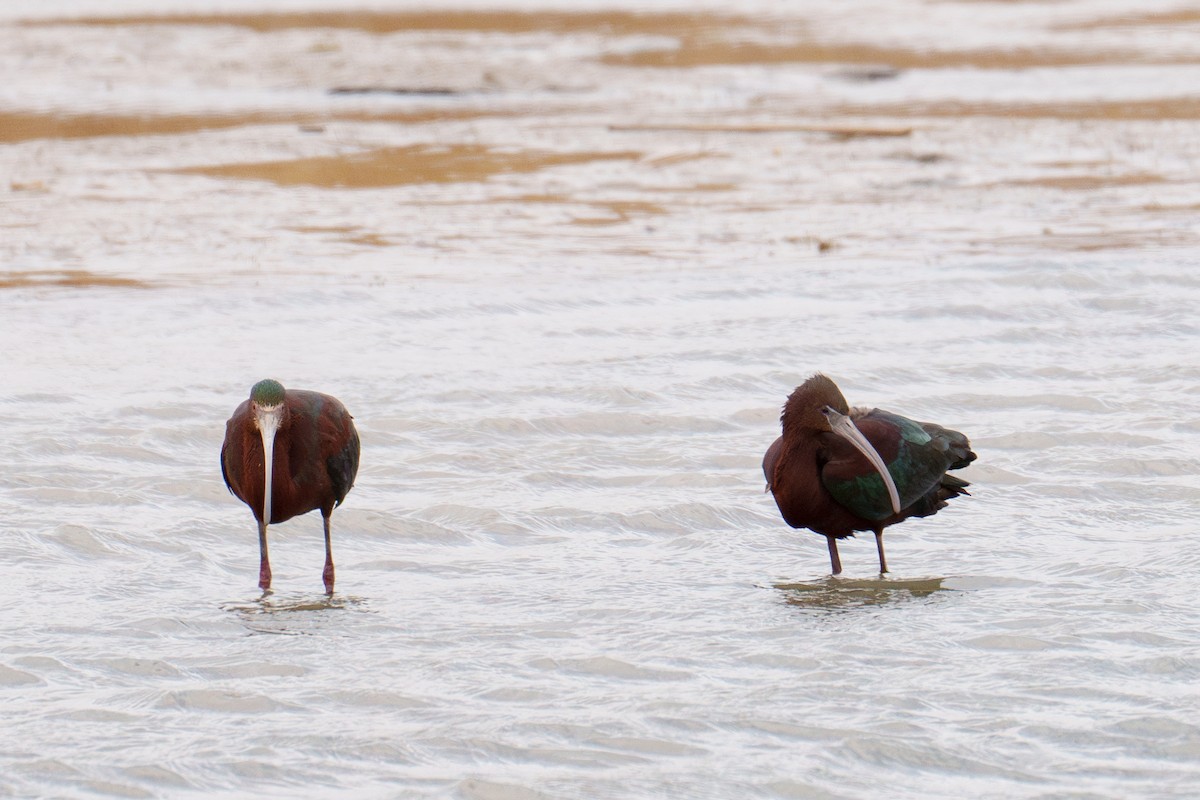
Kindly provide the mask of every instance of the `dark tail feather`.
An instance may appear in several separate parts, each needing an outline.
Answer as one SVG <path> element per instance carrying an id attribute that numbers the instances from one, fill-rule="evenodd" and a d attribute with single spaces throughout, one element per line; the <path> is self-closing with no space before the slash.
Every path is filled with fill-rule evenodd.
<path id="1" fill-rule="evenodd" d="M 954 493 L 947 496 L 954 496 L 958 494 L 971 495 L 966 491 L 966 487 L 972 485 L 967 481 L 952 475 L 947 474 L 942 477 L 939 489 L 952 491 Z M 975 455 L 972 453 L 972 460 Z"/>
<path id="2" fill-rule="evenodd" d="M 919 500 L 911 507 L 912 511 L 908 516 L 915 517 L 921 517 L 930 516 L 946 506 L 948 500 L 960 495 L 971 495 L 966 489 L 969 482 L 946 473 L 935 488 Z M 975 454 L 971 453 L 972 459 Z"/>
<path id="3" fill-rule="evenodd" d="M 948 452 L 955 460 L 949 465 L 948 469 L 959 469 L 965 467 L 977 458 L 976 454 L 970 449 L 970 443 L 966 436 L 956 431 L 946 430 L 945 433 L 949 435 Z"/>
<path id="4" fill-rule="evenodd" d="M 976 454 L 968 448 L 965 447 L 960 450 L 956 449 L 951 452 L 957 459 L 949 465 L 948 469 L 960 469 L 967 466 L 977 458 Z"/>
<path id="5" fill-rule="evenodd" d="M 976 454 L 971 450 L 968 438 L 961 432 L 943 427 L 934 423 L 921 423 L 924 430 L 936 443 L 938 448 L 947 454 L 951 461 L 947 468 L 952 470 L 963 468 L 976 459 Z"/>

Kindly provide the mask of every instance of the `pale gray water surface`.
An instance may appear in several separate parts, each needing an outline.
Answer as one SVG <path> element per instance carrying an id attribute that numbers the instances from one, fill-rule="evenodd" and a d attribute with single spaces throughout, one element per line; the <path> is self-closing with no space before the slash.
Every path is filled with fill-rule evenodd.
<path id="1" fill-rule="evenodd" d="M 812 4 L 761 28 L 721 18 L 482 16 L 470 23 L 408 15 L 400 32 L 380 22 L 281 19 L 1 25 L 0 186 L 0 432 L 0 796 L 614 798 L 1194 797 L 1200 781 L 1200 476 L 1200 245 L 1195 86 L 1200 40 L 1187 17 L 1113 18 L 1117 5 L 1067 4 Z M 847 578 L 831 580 L 823 540 L 782 523 L 758 470 L 786 393 L 817 368 L 837 378 L 850 400 L 957 427 L 972 436 L 974 496 L 888 533 L 892 578 L 879 580 L 871 537 L 842 546 Z M 356 417 L 364 447 L 358 484 L 333 518 L 339 593 L 322 595 L 320 518 L 312 514 L 272 528 L 276 594 L 258 597 L 254 520 L 222 484 L 217 459 L 225 419 L 258 378 L 337 394 Z M 807 36 L 827 46 L 808 60 L 791 45 Z M 102 4 L 134 16 L 148 4 Z"/>

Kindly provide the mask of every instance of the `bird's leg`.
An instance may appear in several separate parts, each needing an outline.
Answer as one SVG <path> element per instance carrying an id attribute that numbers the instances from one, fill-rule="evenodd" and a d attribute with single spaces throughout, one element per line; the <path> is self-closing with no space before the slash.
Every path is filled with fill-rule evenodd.
<path id="1" fill-rule="evenodd" d="M 837 575 L 841 573 L 842 569 L 835 536 L 827 536 L 827 541 L 831 563 L 832 575 Z"/>
<path id="2" fill-rule="evenodd" d="M 334 585 L 335 573 L 331 550 L 330 520 L 330 516 L 324 514 L 323 518 L 326 554 L 326 559 L 323 574 L 323 578 L 327 594 L 332 595 L 334 591 Z"/>
<path id="3" fill-rule="evenodd" d="M 883 543 L 883 528 L 876 528 L 874 531 L 879 559 L 880 567 L 880 573 L 884 574 L 888 573 Z"/>
<path id="4" fill-rule="evenodd" d="M 259 525 L 260 553 L 260 570 L 259 587 L 265 592 L 270 590 L 272 576 L 269 561 L 267 539 L 267 523 L 260 520 Z"/>

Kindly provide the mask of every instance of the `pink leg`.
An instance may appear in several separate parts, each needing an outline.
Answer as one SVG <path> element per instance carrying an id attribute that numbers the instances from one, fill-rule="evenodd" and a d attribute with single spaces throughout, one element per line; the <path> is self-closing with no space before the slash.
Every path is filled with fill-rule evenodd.
<path id="1" fill-rule="evenodd" d="M 326 552 L 326 558 L 323 573 L 323 579 L 327 595 L 332 595 L 334 591 L 334 587 L 335 573 L 331 550 L 330 521 L 330 516 L 323 516 Z"/>
<path id="2" fill-rule="evenodd" d="M 841 573 L 842 569 L 835 536 L 827 536 L 827 541 L 831 563 L 832 575 L 837 575 Z"/>
<path id="3" fill-rule="evenodd" d="M 259 522 L 260 556 L 260 568 L 259 587 L 265 592 L 270 591 L 272 576 L 269 561 L 266 531 L 268 526 L 263 522 Z"/>

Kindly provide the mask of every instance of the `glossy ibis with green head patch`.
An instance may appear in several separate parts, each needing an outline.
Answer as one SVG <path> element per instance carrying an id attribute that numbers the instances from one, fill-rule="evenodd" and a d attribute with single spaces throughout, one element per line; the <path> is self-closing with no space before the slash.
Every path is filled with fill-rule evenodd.
<path id="1" fill-rule="evenodd" d="M 783 434 L 769 448 L 763 460 L 764 476 L 785 521 L 794 528 L 807 528 L 826 537 L 834 576 L 842 571 L 836 540 L 869 530 L 875 534 L 881 574 L 888 572 L 883 543 L 883 529 L 911 517 L 930 516 L 946 506 L 949 499 L 967 493 L 968 482 L 947 473 L 966 466 L 976 458 L 965 435 L 932 423 L 918 422 L 881 409 L 851 408 L 834 382 L 822 374 L 815 374 L 794 390 L 783 407 L 781 421 Z"/>
<path id="2" fill-rule="evenodd" d="M 360 441 L 351 416 L 339 400 L 318 392 L 286 389 L 277 381 L 267 379 L 253 385 L 249 398 L 241 403 L 227 423 L 221 454 L 222 473 L 229 490 L 250 507 L 258 523 L 260 550 L 260 588 L 267 592 L 272 584 L 267 541 L 267 526 L 319 508 L 323 517 L 326 553 L 323 578 L 327 594 L 334 591 L 334 566 L 331 553 L 330 518 L 333 508 L 342 502 L 352 486 L 359 466 Z"/>

